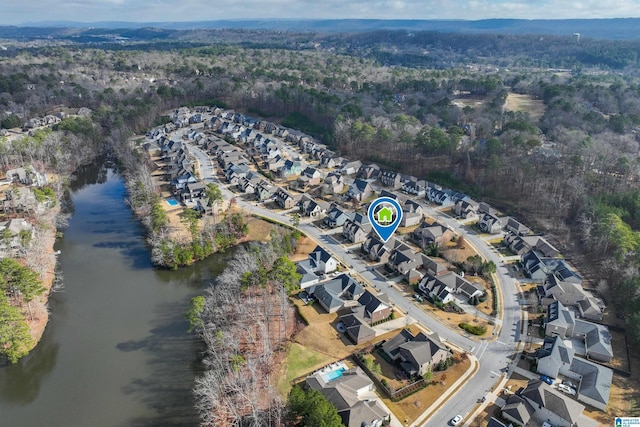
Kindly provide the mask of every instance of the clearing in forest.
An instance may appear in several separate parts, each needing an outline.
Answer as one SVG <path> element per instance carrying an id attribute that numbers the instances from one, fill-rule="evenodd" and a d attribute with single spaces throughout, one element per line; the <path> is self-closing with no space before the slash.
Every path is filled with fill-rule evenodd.
<path id="1" fill-rule="evenodd" d="M 509 91 L 504 107 L 504 111 L 515 111 L 526 112 L 534 120 L 539 120 L 543 115 L 545 111 L 545 106 L 542 100 L 537 100 L 528 95 L 522 94 L 517 94 Z"/>

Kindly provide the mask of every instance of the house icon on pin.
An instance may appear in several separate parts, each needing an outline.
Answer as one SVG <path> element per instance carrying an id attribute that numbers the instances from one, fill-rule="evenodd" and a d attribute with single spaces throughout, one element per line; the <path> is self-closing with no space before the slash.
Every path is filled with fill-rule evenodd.
<path id="1" fill-rule="evenodd" d="M 377 222 L 380 224 L 389 224 L 392 222 L 393 212 L 391 209 L 385 206 L 376 213 L 377 217 Z"/>

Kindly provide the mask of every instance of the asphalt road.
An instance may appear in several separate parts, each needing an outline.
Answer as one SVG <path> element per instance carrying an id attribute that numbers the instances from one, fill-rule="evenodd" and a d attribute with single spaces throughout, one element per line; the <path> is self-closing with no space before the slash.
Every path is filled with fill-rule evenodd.
<path id="1" fill-rule="evenodd" d="M 480 362 L 480 367 L 477 373 L 453 396 L 422 425 L 427 426 L 447 425 L 451 418 L 458 414 L 466 416 L 482 396 L 489 392 L 501 378 L 516 351 L 516 345 L 520 338 L 521 311 L 518 304 L 516 283 L 509 274 L 499 254 L 492 250 L 489 244 L 474 233 L 467 230 L 457 220 L 427 206 L 422 202 L 427 214 L 465 237 L 466 242 L 471 245 L 486 259 L 494 262 L 498 268 L 496 274 L 498 280 L 497 288 L 501 294 L 502 320 L 496 324 L 500 328 L 497 339 L 477 341 L 453 330 L 428 315 L 407 298 L 396 288 L 380 277 L 363 262 L 323 231 L 310 224 L 302 223 L 299 228 L 305 233 L 320 242 L 338 258 L 342 263 L 361 275 L 366 281 L 389 296 L 389 300 L 398 308 L 432 331 L 438 333 L 442 339 L 474 354 Z M 200 160 L 202 177 L 208 182 L 215 182 L 220 185 L 224 197 L 236 197 L 238 205 L 251 213 L 277 221 L 286 223 L 290 220 L 281 214 L 240 199 L 216 178 L 209 156 L 197 147 L 191 146 L 191 152 Z"/>

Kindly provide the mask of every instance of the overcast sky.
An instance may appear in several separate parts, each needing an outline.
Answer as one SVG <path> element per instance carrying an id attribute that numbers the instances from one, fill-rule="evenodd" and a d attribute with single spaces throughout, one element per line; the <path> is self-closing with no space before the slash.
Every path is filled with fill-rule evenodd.
<path id="1" fill-rule="evenodd" d="M 85 22 L 112 21 L 155 22 L 234 19 L 287 18 L 320 19 L 365 18 L 388 19 L 460 19 L 471 20 L 491 18 L 555 19 L 566 18 L 595 18 L 640 17 L 640 0 L 394 0 L 186 0 L 0 0 L 0 25 L 14 25 L 26 22 L 65 20 Z"/>

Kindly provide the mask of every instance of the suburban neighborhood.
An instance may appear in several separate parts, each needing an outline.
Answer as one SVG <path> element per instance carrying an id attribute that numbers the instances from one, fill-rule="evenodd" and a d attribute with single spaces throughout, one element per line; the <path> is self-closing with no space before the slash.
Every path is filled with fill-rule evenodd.
<path id="1" fill-rule="evenodd" d="M 297 382 L 320 392 L 335 406 L 345 426 L 492 425 L 599 426 L 597 413 L 606 410 L 614 377 L 629 371 L 617 363 L 614 334 L 604 322 L 605 302 L 547 236 L 536 233 L 516 219 L 461 192 L 374 164 L 343 158 L 306 134 L 232 111 L 214 107 L 182 107 L 169 113 L 170 122 L 153 129 L 138 143 L 155 167 L 154 177 L 169 189 L 164 207 L 169 213 L 177 209 L 196 209 L 212 221 L 234 208 L 249 214 L 298 228 L 314 245 L 295 265 L 300 278 L 299 291 L 291 297 L 305 319 L 321 319 L 340 345 L 340 358 L 296 377 Z M 368 205 L 381 196 L 393 198 L 402 206 L 402 221 L 396 235 L 385 242 L 375 233 L 367 215 Z M 209 202 L 205 189 L 210 183 L 220 187 L 224 199 Z M 376 222 L 391 223 L 393 212 L 386 207 L 377 212 Z M 410 409 L 396 402 L 413 402 Z"/>

